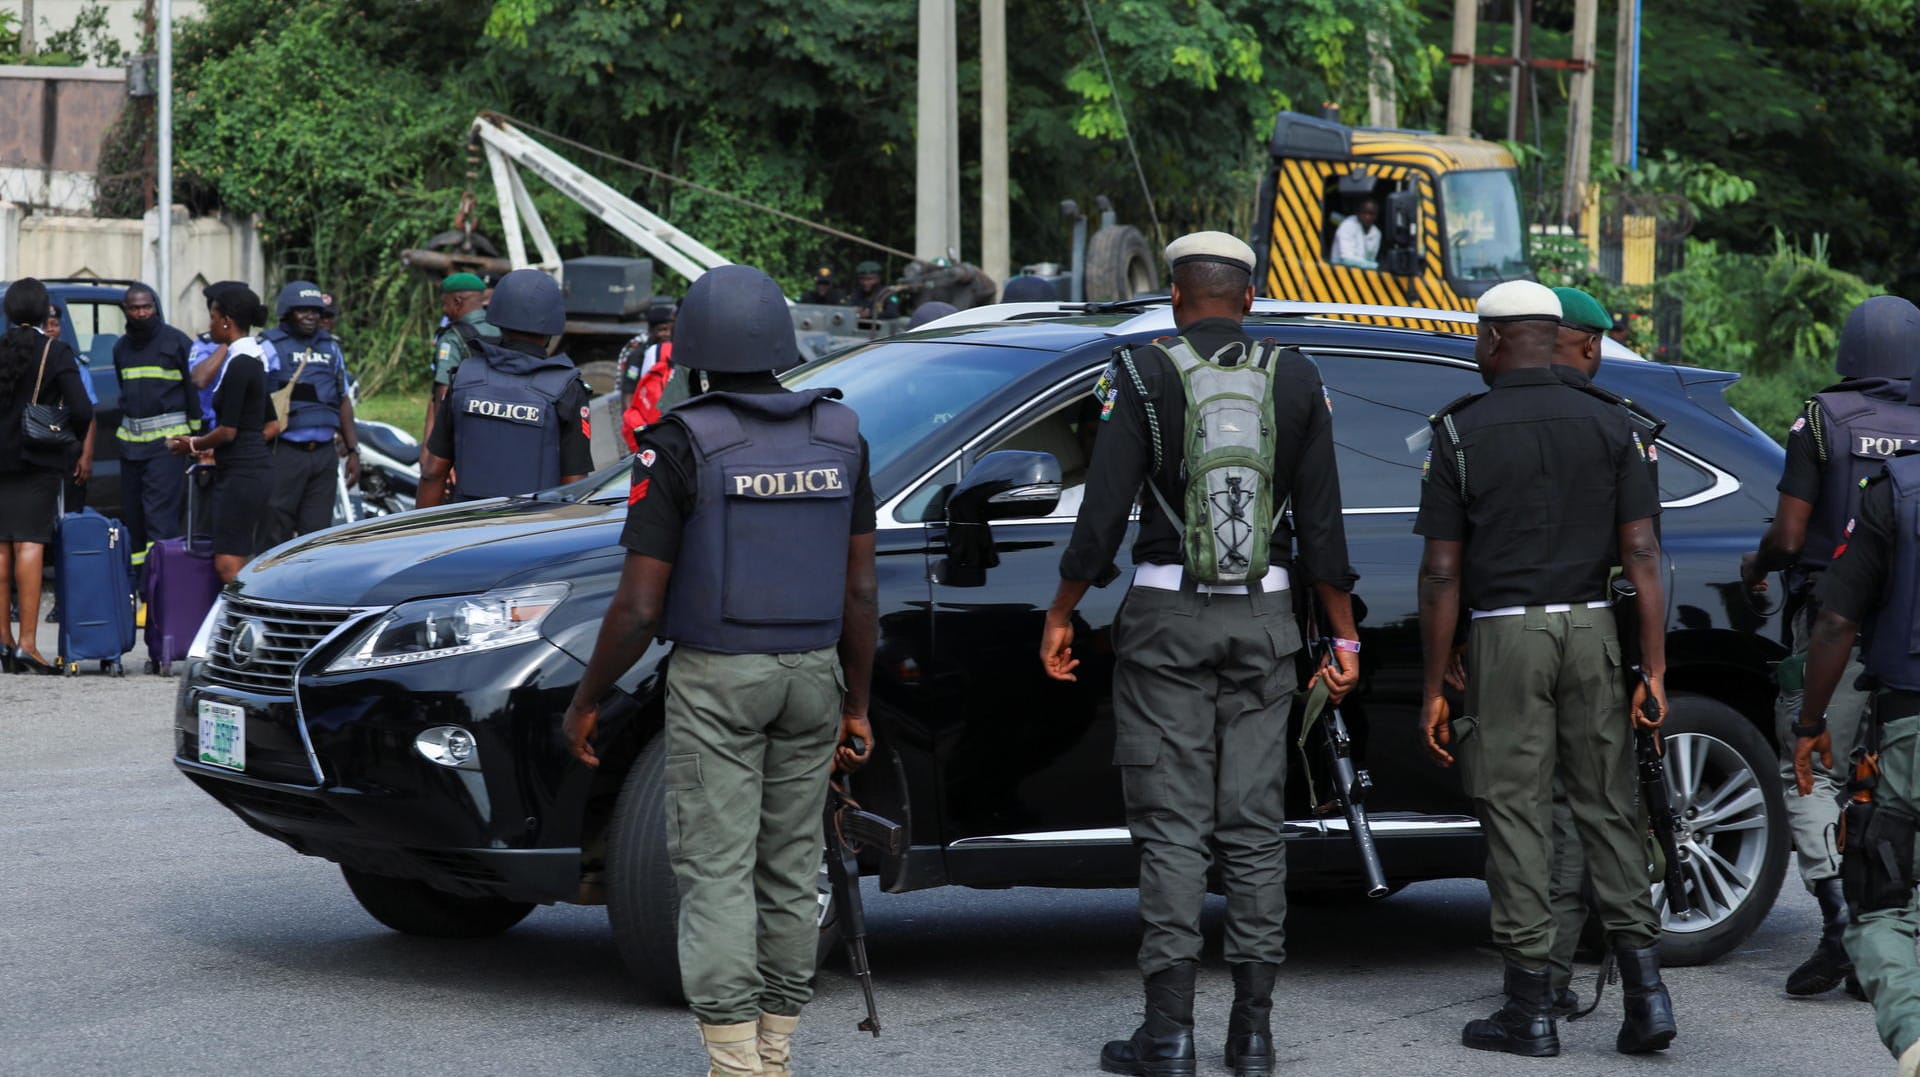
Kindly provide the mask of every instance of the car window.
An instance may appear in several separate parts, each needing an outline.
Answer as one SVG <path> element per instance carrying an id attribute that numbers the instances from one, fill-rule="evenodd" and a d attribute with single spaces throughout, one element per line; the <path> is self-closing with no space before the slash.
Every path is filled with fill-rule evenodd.
<path id="1" fill-rule="evenodd" d="M 1445 233 L 1452 274 L 1463 280 L 1507 280 L 1527 274 L 1526 234 L 1522 225 L 1516 181 L 1511 169 L 1452 172 L 1440 178 Z"/>
<path id="2" fill-rule="evenodd" d="M 1337 460 L 1344 508 L 1417 508 L 1425 447 L 1409 451 L 1407 438 L 1428 428 L 1428 416 L 1460 396 L 1485 389 L 1474 368 L 1412 358 L 1314 354 L 1331 399 Z"/>
<path id="3" fill-rule="evenodd" d="M 1705 468 L 1674 451 L 1666 451 L 1659 454 L 1658 471 L 1660 499 L 1663 504 L 1670 504 L 1707 491 L 1714 485 L 1715 476 Z M 1663 440 L 1660 445 L 1670 450 L 1671 446 Z"/>
<path id="4" fill-rule="evenodd" d="M 64 303 L 74 340 L 74 349 L 94 368 L 111 367 L 113 344 L 125 333 L 125 314 L 117 303 L 91 300 L 69 300 Z"/>
<path id="5" fill-rule="evenodd" d="M 1048 518 L 1074 519 L 1077 515 L 1083 498 L 1087 473 L 1100 423 L 1100 403 L 1091 396 L 1090 385 L 1074 393 L 1070 401 L 989 446 L 985 452 L 1008 450 L 1050 453 L 1061 466 L 1062 491 L 1059 503 Z"/>

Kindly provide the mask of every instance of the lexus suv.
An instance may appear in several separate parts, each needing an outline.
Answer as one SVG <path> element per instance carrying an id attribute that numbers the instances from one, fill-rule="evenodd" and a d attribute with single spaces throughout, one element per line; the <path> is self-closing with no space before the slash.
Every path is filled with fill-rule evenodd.
<path id="1" fill-rule="evenodd" d="M 226 590 L 197 639 L 178 691 L 174 764 L 255 829 L 304 853 L 338 862 L 353 893 L 376 919 L 403 932 L 474 936 L 506 930 L 540 903 L 606 904 L 622 954 L 641 980 L 668 998 L 679 991 L 663 791 L 663 686 L 672 646 L 657 643 L 604 703 L 599 769 L 577 764 L 556 735 L 619 575 L 627 473 L 617 466 L 559 490 L 372 519 L 308 536 L 265 554 Z M 1077 683 L 1046 678 L 1037 645 L 1099 426 L 1091 389 L 1113 350 L 1173 331 L 1165 299 L 1096 306 L 1012 305 L 961 312 L 927 328 L 816 359 L 783 375 L 792 387 L 840 387 L 871 444 L 881 608 L 872 711 L 878 754 L 853 784 L 860 803 L 906 829 L 904 848 L 863 852 L 861 868 L 890 893 L 940 886 L 1131 887 L 1137 871 L 1114 768 L 1110 626 L 1125 583 L 1092 591 L 1080 607 Z M 1739 944 L 1767 914 L 1784 874 L 1787 832 L 1772 743 L 1770 664 L 1782 657 L 1778 611 L 1757 605 L 1738 582 L 1738 556 L 1764 524 L 1783 453 L 1723 399 L 1736 374 L 1644 362 L 1611 344 L 1598 381 L 1669 421 L 1658 448 L 1669 588 L 1669 767 L 1693 914 L 1666 922 L 1665 959 L 1680 964 L 1710 960 Z M 1381 858 L 1392 884 L 1481 874 L 1484 842 L 1455 772 L 1430 766 L 1416 744 L 1420 656 L 1415 594 L 1420 541 L 1412 532 L 1423 454 L 1408 445 L 1433 410 L 1482 386 L 1472 359 L 1471 314 L 1258 301 L 1248 320 L 1251 334 L 1302 347 L 1320 367 L 1331 394 L 1349 545 L 1365 607 L 1362 681 L 1344 712 L 1375 785 L 1369 801 Z M 1342 814 L 1318 812 L 1300 779 L 1289 784 L 1289 886 L 1359 901 L 1358 868 Z M 954 519 L 992 521 L 986 542 L 948 543 Z M 823 943 L 835 924 L 830 891 L 822 886 Z"/>

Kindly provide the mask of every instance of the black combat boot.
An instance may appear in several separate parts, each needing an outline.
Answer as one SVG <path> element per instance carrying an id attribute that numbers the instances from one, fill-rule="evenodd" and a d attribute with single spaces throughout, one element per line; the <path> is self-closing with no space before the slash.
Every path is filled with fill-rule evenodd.
<path id="1" fill-rule="evenodd" d="M 1617 1037 L 1616 1048 L 1620 1053 L 1639 1054 L 1665 1050 L 1678 1033 L 1668 990 L 1661 981 L 1656 947 L 1649 946 L 1637 949 L 1621 947 L 1616 950 L 1624 998 L 1625 1018 Z"/>
<path id="2" fill-rule="evenodd" d="M 1813 889 L 1823 916 L 1823 929 L 1813 954 L 1789 975 L 1785 988 L 1788 995 L 1807 996 L 1825 993 L 1842 984 L 1853 973 L 1853 965 L 1843 946 L 1842 937 L 1848 923 L 1848 913 L 1841 878 L 1835 877 L 1815 882 Z"/>
<path id="3" fill-rule="evenodd" d="M 1193 1037 L 1193 1011 L 1198 962 L 1185 962 L 1145 977 L 1145 1020 L 1131 1038 L 1107 1042 L 1101 1053 L 1100 1066 L 1103 1072 L 1141 1077 L 1195 1077 L 1196 1059 Z"/>
<path id="4" fill-rule="evenodd" d="M 1550 1008 L 1551 1016 L 1557 1019 L 1571 1017 L 1579 1011 L 1580 1003 L 1578 994 L 1570 988 L 1559 988 L 1554 991 Z"/>
<path id="5" fill-rule="evenodd" d="M 1224 1054 L 1226 1063 L 1237 1077 L 1267 1077 L 1273 1070 L 1273 1046 L 1270 1018 L 1272 1006 L 1271 997 L 1278 969 L 1276 965 L 1257 963 L 1238 963 L 1231 966 L 1235 989 Z"/>
<path id="6" fill-rule="evenodd" d="M 1551 1013 L 1553 995 L 1547 970 L 1532 971 L 1511 963 L 1505 967 L 1504 989 L 1507 996 L 1506 1004 L 1488 1018 L 1468 1022 L 1462 1033 L 1462 1045 L 1473 1049 L 1502 1052 L 1532 1057 L 1557 1056 L 1560 1049 L 1555 1023 Z"/>

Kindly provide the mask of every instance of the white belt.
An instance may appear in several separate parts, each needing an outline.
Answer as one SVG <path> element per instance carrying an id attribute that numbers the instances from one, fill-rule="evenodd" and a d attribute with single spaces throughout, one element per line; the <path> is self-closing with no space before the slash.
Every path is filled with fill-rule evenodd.
<path id="1" fill-rule="evenodd" d="M 1136 568 L 1132 586 L 1171 591 L 1181 591 L 1185 576 L 1183 564 L 1140 564 Z M 1290 589 L 1290 578 L 1286 568 L 1272 565 L 1261 581 L 1261 591 L 1267 593 L 1277 592 Z M 1194 584 L 1194 591 L 1205 594 L 1248 595 L 1249 587 L 1245 585 L 1218 585 Z"/>
<path id="2" fill-rule="evenodd" d="M 1569 612 L 1578 606 L 1590 609 L 1600 609 L 1609 607 L 1609 603 L 1605 601 L 1592 601 L 1578 604 L 1568 603 L 1555 603 L 1537 607 L 1519 606 L 1512 606 L 1489 610 L 1470 610 L 1472 619 L 1478 619 L 1522 615 L 1530 608 L 1538 608 L 1549 613 L 1560 613 Z"/>

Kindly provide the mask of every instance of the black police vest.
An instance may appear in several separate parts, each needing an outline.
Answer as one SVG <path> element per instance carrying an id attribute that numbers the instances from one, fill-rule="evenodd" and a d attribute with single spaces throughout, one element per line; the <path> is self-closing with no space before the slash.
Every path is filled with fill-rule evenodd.
<path id="1" fill-rule="evenodd" d="M 1894 460 L 1885 465 L 1893 490 L 1895 534 L 1890 560 L 1891 573 L 1886 599 L 1872 625 L 1862 658 L 1866 667 L 1885 687 L 1920 692 L 1920 455 L 1908 455 Z"/>
<path id="2" fill-rule="evenodd" d="M 853 492 L 860 473 L 859 427 L 853 410 L 830 399 L 835 389 L 804 392 L 759 394 L 710 393 L 688 400 L 662 419 L 683 425 L 692 442 L 696 463 L 694 510 L 687 520 L 667 595 L 661 637 L 702 650 L 735 654 L 786 654 L 832 647 L 840 637 Z"/>
<path id="3" fill-rule="evenodd" d="M 560 478 L 560 424 L 575 417 L 560 414 L 559 402 L 578 375 L 566 356 L 530 356 L 482 341 L 469 359 L 460 364 L 449 390 L 459 494 L 468 499 L 523 495 L 557 485 Z"/>
<path id="4" fill-rule="evenodd" d="M 1863 481 L 1878 473 L 1881 467 L 1898 453 L 1920 447 L 1920 408 L 1906 403 L 1907 382 L 1882 379 L 1846 382 L 1813 397 L 1820 409 L 1819 446 L 1826 459 L 1819 493 L 1811 516 L 1800 559 L 1808 567 L 1823 568 L 1830 564 L 1850 522 L 1858 513 Z"/>
<path id="5" fill-rule="evenodd" d="M 277 326 L 262 334 L 261 339 L 270 345 L 277 358 L 278 369 L 269 376 L 269 391 L 285 388 L 297 369 L 301 372 L 287 416 L 279 417 L 287 430 L 318 427 L 339 430 L 341 425 L 339 412 L 345 389 L 340 374 L 344 369 L 344 359 L 337 342 L 323 329 L 309 340 L 301 341 L 283 327 Z"/>

